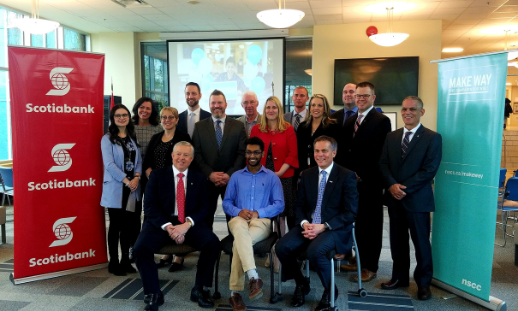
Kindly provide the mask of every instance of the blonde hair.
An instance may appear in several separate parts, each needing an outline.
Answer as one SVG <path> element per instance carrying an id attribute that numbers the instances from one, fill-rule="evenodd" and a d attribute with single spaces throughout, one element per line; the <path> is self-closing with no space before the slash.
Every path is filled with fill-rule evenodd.
<path id="1" fill-rule="evenodd" d="M 304 121 L 306 122 L 305 126 L 309 126 L 312 123 L 313 119 L 311 112 L 311 104 L 313 100 L 313 99 L 317 98 L 322 99 L 323 103 L 323 107 L 324 109 L 322 121 L 323 127 L 328 127 L 326 126 L 332 123 L 336 123 L 336 119 L 331 119 L 331 109 L 328 101 L 326 97 L 322 94 L 315 94 L 310 97 L 308 108 L 308 112 L 305 117 Z"/>
<path id="2" fill-rule="evenodd" d="M 176 119 L 180 118 L 179 117 L 178 110 L 176 108 L 172 107 L 165 107 L 161 109 L 160 114 L 160 118 L 164 112 L 167 111 L 171 112 Z"/>
<path id="3" fill-rule="evenodd" d="M 264 133 L 265 133 L 269 130 L 267 130 L 267 125 L 268 121 L 266 115 L 266 108 L 268 101 L 270 101 L 274 102 L 277 107 L 278 111 L 277 122 L 277 129 L 281 132 L 285 131 L 291 124 L 285 121 L 284 120 L 283 115 L 284 117 L 283 108 L 281 102 L 278 98 L 274 96 L 270 96 L 266 101 L 263 109 L 263 113 L 260 119 L 259 130 Z"/>

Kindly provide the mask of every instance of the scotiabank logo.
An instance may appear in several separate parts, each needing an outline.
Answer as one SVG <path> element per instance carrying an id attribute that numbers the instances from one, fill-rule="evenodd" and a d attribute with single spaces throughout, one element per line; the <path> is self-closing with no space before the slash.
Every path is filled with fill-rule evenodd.
<path id="1" fill-rule="evenodd" d="M 54 161 L 57 165 L 50 168 L 47 172 L 62 172 L 68 170 L 72 164 L 72 160 L 67 150 L 71 149 L 76 143 L 68 143 L 66 144 L 58 144 L 54 146 L 51 152 Z"/>
<path id="2" fill-rule="evenodd" d="M 57 67 L 52 69 L 49 74 L 51 82 L 55 89 L 50 90 L 46 95 L 57 96 L 61 96 L 65 95 L 69 92 L 70 88 L 70 84 L 66 75 L 71 72 L 74 68 Z"/>
<path id="3" fill-rule="evenodd" d="M 57 239 L 57 240 L 52 243 L 49 247 L 52 247 L 65 245 L 69 243 L 72 239 L 73 238 L 73 234 L 70 227 L 68 224 L 73 222 L 77 217 L 69 217 L 67 218 L 63 218 L 59 219 L 54 223 L 53 227 L 53 231 Z"/>

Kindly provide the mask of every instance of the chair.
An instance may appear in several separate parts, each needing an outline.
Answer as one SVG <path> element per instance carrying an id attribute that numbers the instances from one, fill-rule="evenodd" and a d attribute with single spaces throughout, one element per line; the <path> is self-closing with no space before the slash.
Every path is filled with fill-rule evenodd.
<path id="1" fill-rule="evenodd" d="M 278 232 L 280 232 L 280 219 L 278 215 L 271 221 L 271 233 L 269 237 L 257 243 L 253 246 L 254 255 L 261 254 L 268 254 L 270 262 L 270 303 L 275 303 L 283 299 L 275 296 L 274 287 L 274 262 L 272 254 L 273 250 L 273 247 L 279 238 Z M 229 234 L 220 243 L 222 251 L 230 256 L 229 265 L 230 267 L 229 272 L 231 269 L 232 259 L 233 255 L 232 251 L 234 239 L 233 235 Z M 215 287 L 215 291 L 213 295 L 213 299 L 220 299 L 221 295 L 219 291 L 219 284 L 218 280 L 220 259 L 221 257 L 221 251 L 216 262 Z M 277 233 L 273 231 L 274 222 L 277 228 Z M 280 271 L 279 273 L 279 281 L 280 279 Z"/>
<path id="2" fill-rule="evenodd" d="M 2 244 L 5 244 L 6 242 L 6 207 L 4 206 L 0 206 L 0 218 L 1 232 L 2 236 L 1 238 Z"/>
<path id="3" fill-rule="evenodd" d="M 508 219 L 512 219 L 516 224 L 517 220 L 516 217 L 509 217 L 510 213 L 518 211 L 518 177 L 512 177 L 507 180 L 505 188 L 503 192 L 502 198 L 499 202 L 498 206 L 498 210 L 500 210 L 502 222 L 497 222 L 497 224 L 502 225 L 504 243 L 502 244 L 494 243 L 499 246 L 505 247 L 506 243 L 506 236 L 514 237 L 514 230 L 512 234 L 507 234 L 507 227 L 514 227 L 507 224 Z"/>
<path id="4" fill-rule="evenodd" d="M 186 254 L 194 252 L 197 250 L 190 246 L 185 244 L 181 244 L 181 245 L 176 244 L 171 240 L 168 244 L 164 245 L 156 254 L 167 255 L 173 254 L 172 255 Z"/>
<path id="5" fill-rule="evenodd" d="M 505 183 L 505 181 L 507 170 L 506 168 L 502 168 L 500 169 L 499 184 L 499 188 L 500 188 L 504 187 Z M 516 175 L 518 170 L 516 171 L 514 171 L 514 177 L 518 177 Z"/>
<path id="6" fill-rule="evenodd" d="M 13 171 L 12 167 L 6 167 L 0 166 L 0 180 L 2 188 L 3 195 L 2 200 L 2 204 L 0 205 L 4 205 L 5 199 L 5 197 L 7 197 L 9 205 L 11 205 L 11 201 L 10 200 L 9 195 L 14 196 L 13 183 Z"/>

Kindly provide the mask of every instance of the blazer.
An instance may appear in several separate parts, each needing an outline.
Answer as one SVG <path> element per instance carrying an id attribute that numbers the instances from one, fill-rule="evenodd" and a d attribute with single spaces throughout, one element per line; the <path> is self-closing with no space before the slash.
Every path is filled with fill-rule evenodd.
<path id="1" fill-rule="evenodd" d="M 188 115 L 189 111 L 187 108 L 186 110 L 179 114 L 179 118 L 177 126 L 177 130 L 178 129 L 185 133 L 188 133 L 188 127 L 187 129 L 188 119 Z M 204 110 L 200 108 L 200 117 L 198 122 L 210 117 L 211 113 Z"/>
<path id="2" fill-rule="evenodd" d="M 385 140 L 386 136 L 391 130 L 391 126 L 390 119 L 373 108 L 369 112 L 364 118 L 355 136 L 353 138 L 354 129 L 354 125 L 358 117 L 358 113 L 347 119 L 344 124 L 339 144 L 340 148 L 340 152 L 337 156 L 337 161 L 340 165 L 349 169 L 357 174 L 363 182 L 382 187 L 381 175 L 378 164 Z"/>
<path id="3" fill-rule="evenodd" d="M 196 166 L 207 178 L 213 172 L 224 172 L 230 176 L 236 171 L 245 167 L 245 142 L 247 137 L 244 124 L 227 116 L 225 120 L 221 148 L 218 147 L 214 125 L 212 117 L 206 119 L 198 122 L 195 127 L 193 135 L 193 143 L 195 150 L 195 160 Z"/>
<path id="4" fill-rule="evenodd" d="M 279 178 L 286 178 L 294 176 L 295 169 L 299 167 L 296 135 L 293 126 L 289 125 L 287 129 L 283 132 L 273 132 L 269 131 L 266 133 L 261 132 L 259 128 L 259 123 L 252 128 L 250 137 L 259 137 L 264 143 L 264 151 L 263 156 L 261 159 L 261 164 L 265 167 L 269 145 L 272 144 L 272 153 L 274 164 L 275 172 L 279 171 L 283 164 L 286 163 L 290 165 L 290 168 Z"/>
<path id="5" fill-rule="evenodd" d="M 331 118 L 336 120 L 338 124 L 342 127 L 343 127 L 344 123 L 344 119 L 345 109 L 343 108 L 331 114 Z M 354 114 L 350 116 L 354 116 Z"/>
<path id="6" fill-rule="evenodd" d="M 146 153 L 142 167 L 142 169 L 144 172 L 149 168 L 156 169 L 156 162 L 154 152 L 156 148 L 160 142 L 162 138 L 166 131 L 162 131 L 152 136 L 148 146 L 147 153 Z M 171 154 L 173 150 L 174 146 L 177 143 L 181 141 L 186 141 L 192 144 L 192 141 L 189 135 L 182 131 L 177 128 L 174 137 L 172 138 L 173 142 L 168 151 L 168 155 L 165 160 L 165 166 L 172 166 L 172 159 Z"/>
<path id="7" fill-rule="evenodd" d="M 321 223 L 327 222 L 331 228 L 338 253 L 346 253 L 350 250 L 349 237 L 349 231 L 352 229 L 350 225 L 355 221 L 358 209 L 358 196 L 356 176 L 353 172 L 334 163 L 333 167 L 327 181 L 325 188 L 321 206 Z M 300 224 L 304 220 L 311 222 L 317 204 L 319 183 L 319 167 L 313 167 L 303 171 L 298 189 L 298 195 L 295 207 L 296 224 Z"/>
<path id="8" fill-rule="evenodd" d="M 174 211 L 176 199 L 175 177 L 172 166 L 173 165 L 158 169 L 153 170 L 150 175 L 144 198 L 144 209 L 147 221 L 155 227 L 161 230 L 161 226 L 169 222 L 174 225 L 179 223 L 174 217 Z M 190 218 L 194 221 L 194 225 L 203 224 L 203 220 L 209 211 L 209 206 L 207 192 L 207 180 L 203 174 L 189 167 L 187 175 L 185 206 L 185 216 Z"/>
<path id="9" fill-rule="evenodd" d="M 102 196 L 100 205 L 109 208 L 121 208 L 122 200 L 123 185 L 122 180 L 126 177 L 126 173 L 124 171 L 124 152 L 122 146 L 116 144 L 112 144 L 109 138 L 109 132 L 102 137 L 101 144 L 102 155 L 104 167 L 103 186 Z M 136 148 L 135 167 L 135 173 L 142 175 L 142 161 L 140 152 L 140 148 Z M 141 186 L 137 187 L 136 194 L 137 200 L 140 200 Z M 134 145 L 136 146 L 136 141 L 130 138 Z"/>
<path id="10" fill-rule="evenodd" d="M 431 183 L 436 174 L 440 164 L 442 156 L 442 135 L 428 129 L 421 125 L 417 130 L 408 146 L 407 151 L 403 158 L 401 147 L 404 132 L 402 128 L 388 134 L 384 145 L 382 154 L 379 163 L 386 189 L 397 183 L 407 186 L 403 191 L 407 194 L 401 201 L 395 199 L 388 192 L 387 197 L 389 206 L 395 204 L 399 201 L 408 212 L 431 212 L 435 211 L 434 197 Z"/>
<path id="11" fill-rule="evenodd" d="M 313 135 L 311 135 L 312 128 L 311 125 L 305 127 L 306 121 L 300 123 L 296 133 L 298 149 L 299 166 L 300 170 L 308 169 L 308 163 L 307 159 L 309 155 L 310 162 L 309 167 L 313 167 L 317 165 L 314 159 L 314 155 L 313 144 L 314 140 L 318 137 L 324 135 L 331 137 L 338 141 L 338 139 L 341 133 L 340 126 L 338 123 L 330 123 L 325 129 L 321 123 Z M 338 147 L 337 158 L 341 151 L 341 147 L 339 143 Z"/>
<path id="12" fill-rule="evenodd" d="M 241 116 L 235 119 L 245 124 L 247 123 L 245 123 L 246 121 L 246 115 L 242 115 L 244 116 Z M 257 118 L 257 122 L 259 123 L 261 118 L 261 114 L 258 114 Z"/>

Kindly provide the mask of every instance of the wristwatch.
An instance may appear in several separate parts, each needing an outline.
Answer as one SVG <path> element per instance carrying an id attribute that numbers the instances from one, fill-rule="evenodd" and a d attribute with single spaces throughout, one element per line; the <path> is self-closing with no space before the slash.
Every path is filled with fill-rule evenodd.
<path id="1" fill-rule="evenodd" d="M 325 227 L 325 230 L 331 230 L 331 229 L 330 225 L 326 222 L 324 223 Z"/>

